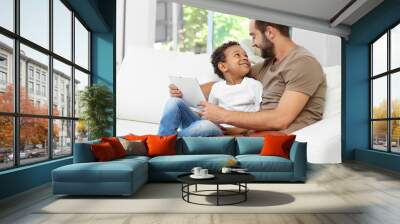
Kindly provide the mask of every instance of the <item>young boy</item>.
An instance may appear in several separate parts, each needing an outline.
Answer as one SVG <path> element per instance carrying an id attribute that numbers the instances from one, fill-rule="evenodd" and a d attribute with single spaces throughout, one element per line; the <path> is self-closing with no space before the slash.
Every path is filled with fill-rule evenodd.
<path id="1" fill-rule="evenodd" d="M 222 45 L 215 50 L 211 57 L 211 62 L 214 68 L 214 72 L 223 80 L 216 83 L 212 86 L 208 101 L 229 110 L 248 112 L 254 112 L 259 111 L 261 102 L 262 86 L 260 82 L 246 76 L 250 71 L 251 66 L 246 53 L 237 42 L 230 41 Z M 181 98 L 172 97 L 168 101 L 165 106 L 163 115 L 161 119 L 158 134 L 163 136 L 176 134 L 179 136 L 201 136 L 205 137 L 210 136 L 218 136 L 223 135 L 223 129 L 230 129 L 235 131 L 228 131 L 229 133 L 238 134 L 245 130 L 228 125 L 217 125 L 210 121 L 202 119 L 198 114 L 194 112 L 185 104 Z"/>

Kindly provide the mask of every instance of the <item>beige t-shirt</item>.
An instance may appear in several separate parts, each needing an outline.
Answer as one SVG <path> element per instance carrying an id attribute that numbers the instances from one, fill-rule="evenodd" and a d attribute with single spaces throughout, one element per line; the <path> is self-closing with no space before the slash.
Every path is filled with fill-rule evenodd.
<path id="1" fill-rule="evenodd" d="M 276 108 L 285 90 L 300 92 L 310 96 L 310 97 L 304 108 L 288 128 L 282 131 L 286 133 L 290 133 L 300 129 L 322 119 L 325 100 L 326 86 L 326 79 L 321 66 L 317 60 L 304 48 L 300 46 L 297 46 L 291 50 L 279 64 L 273 60 L 268 60 L 265 62 L 259 63 L 253 66 L 251 73 L 256 79 L 262 82 L 263 86 L 262 102 L 261 105 L 262 110 L 267 110 Z"/>

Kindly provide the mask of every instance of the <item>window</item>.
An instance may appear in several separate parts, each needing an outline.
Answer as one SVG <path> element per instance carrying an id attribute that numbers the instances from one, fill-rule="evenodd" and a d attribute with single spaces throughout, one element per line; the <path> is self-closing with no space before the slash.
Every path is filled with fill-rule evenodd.
<path id="1" fill-rule="evenodd" d="M 33 94 L 34 92 L 34 83 L 31 81 L 29 81 L 28 84 L 28 92 L 29 94 Z"/>
<path id="2" fill-rule="evenodd" d="M 72 12 L 59 0 L 53 0 L 53 18 L 54 28 L 53 32 L 54 38 L 54 52 L 71 61 L 71 55 L 72 41 L 71 43 L 72 35 L 72 25 L 71 21 L 72 17 Z"/>
<path id="3" fill-rule="evenodd" d="M 86 126 L 75 127 L 79 123 L 79 113 L 74 114 L 77 97 L 73 86 L 86 86 L 90 84 L 90 32 L 85 25 L 77 16 L 66 1 L 58 0 L 0 0 L 0 26 L 5 29 L 0 29 L 0 84 L 6 81 L 7 88 L 0 87 L 0 170 L 16 168 L 24 165 L 46 161 L 55 158 L 72 155 L 75 136 L 80 136 L 83 140 L 87 136 Z M 14 82 L 15 75 L 19 83 L 19 87 L 15 89 Z M 19 71 L 16 75 L 14 69 L 17 65 Z M 14 111 L 14 107 L 19 108 L 19 111 Z M 13 59 L 19 57 L 19 62 Z M 20 22 L 14 25 L 14 21 Z M 62 105 L 56 104 L 62 101 Z M 52 79 L 53 85 L 49 84 Z M 78 74 L 76 79 L 74 73 Z M 19 46 L 14 46 L 15 42 Z M 14 129 L 18 130 L 15 134 Z"/>
<path id="4" fill-rule="evenodd" d="M 214 48 L 229 40 L 248 40 L 248 26 L 249 20 L 243 17 L 214 12 L 190 6 L 173 3 L 163 0 L 158 0 L 157 3 L 155 48 L 159 49 L 172 50 L 184 52 L 205 53 L 211 53 Z"/>
<path id="5" fill-rule="evenodd" d="M 89 33 L 85 27 L 83 25 L 76 17 L 75 19 L 75 60 L 76 64 L 77 64 L 86 69 L 89 69 Z"/>
<path id="6" fill-rule="evenodd" d="M 11 64 L 13 56 L 14 46 L 13 40 L 0 33 L 0 112 L 9 112 L 9 113 L 14 111 L 14 88 L 13 77 L 14 75 L 13 71 L 13 67 Z M 2 19 L 4 15 L 0 15 L 0 22 Z M 1 0 L 0 7 L 1 7 L 3 3 Z M 1 143 L 0 148 L 1 150 Z M 0 10 L 3 11 L 3 9 Z M 1 135 L 0 138 L 1 140 Z"/>
<path id="7" fill-rule="evenodd" d="M 0 16 L 0 26 L 11 31 L 15 30 L 14 29 L 13 19 L 14 15 L 14 0 L 1 0 L 0 3 L 0 7 L 1 11 Z"/>
<path id="8" fill-rule="evenodd" d="M 47 49 L 49 48 L 49 13 L 44 13 L 49 11 L 49 0 L 34 0 L 36 1 L 28 0 L 20 0 L 20 32 L 22 36 L 43 47 Z"/>
<path id="9" fill-rule="evenodd" d="M 7 84 L 7 74 L 5 72 L 1 71 L 0 72 L 0 84 L 5 85 Z"/>
<path id="10" fill-rule="evenodd" d="M 59 101 L 58 102 L 59 92 L 60 94 L 60 99 L 63 104 L 64 102 L 64 95 L 71 95 L 72 93 L 70 89 L 65 89 L 64 84 L 68 83 L 72 84 L 72 71 L 71 66 L 69 66 L 55 59 L 53 60 L 54 68 L 53 73 L 54 81 L 53 85 L 54 97 L 53 106 L 54 106 L 58 105 Z M 66 116 L 68 117 L 72 117 L 72 108 L 68 107 L 65 111 L 61 113 L 58 108 L 54 110 L 53 109 L 53 114 L 56 115 L 58 114 L 64 117 Z M 68 104 L 71 105 L 72 103 L 72 98 L 68 99 L 66 100 L 68 100 Z"/>
<path id="11" fill-rule="evenodd" d="M 30 81 L 31 80 L 35 79 L 34 78 L 34 74 L 33 67 L 31 66 L 29 66 L 29 71 L 28 72 Z"/>
<path id="12" fill-rule="evenodd" d="M 395 153 L 400 153 L 400 92 L 398 88 L 400 84 L 400 24 L 387 31 L 373 42 L 370 46 L 371 58 L 371 76 L 370 74 L 371 89 L 371 149 Z"/>

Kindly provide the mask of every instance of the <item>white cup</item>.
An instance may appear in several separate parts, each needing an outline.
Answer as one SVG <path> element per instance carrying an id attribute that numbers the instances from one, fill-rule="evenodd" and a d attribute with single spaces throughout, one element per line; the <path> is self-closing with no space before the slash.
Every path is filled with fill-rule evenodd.
<path id="1" fill-rule="evenodd" d="M 201 169 L 200 172 L 200 176 L 207 176 L 208 174 L 208 169 Z"/>
<path id="2" fill-rule="evenodd" d="M 202 174 L 200 173 L 202 169 L 202 167 L 194 167 L 195 168 L 192 168 L 191 172 L 195 175 L 197 175 L 198 176 Z"/>
<path id="3" fill-rule="evenodd" d="M 231 168 L 227 167 L 222 167 L 222 168 L 221 172 L 224 173 L 229 173 L 233 170 Z"/>

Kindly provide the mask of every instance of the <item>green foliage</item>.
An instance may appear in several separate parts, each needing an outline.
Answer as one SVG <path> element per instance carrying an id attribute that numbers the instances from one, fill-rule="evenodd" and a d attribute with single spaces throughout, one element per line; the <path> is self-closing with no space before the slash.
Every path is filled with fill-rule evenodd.
<path id="1" fill-rule="evenodd" d="M 188 51 L 198 53 L 205 53 L 207 50 L 208 22 L 208 11 L 203 9 L 183 5 L 183 18 L 184 24 L 180 34 L 179 47 L 179 51 Z M 248 38 L 248 25 L 249 21 L 247 18 L 231 15 L 220 13 L 214 13 L 213 20 L 214 27 L 213 34 L 213 47 L 214 49 L 225 42 L 234 40 L 235 41 L 239 41 Z"/>
<path id="2" fill-rule="evenodd" d="M 90 87 L 86 87 L 80 94 L 80 107 L 83 109 L 82 114 L 82 118 L 87 125 L 89 133 L 89 139 L 96 139 L 102 137 L 109 136 L 109 133 L 106 131 L 112 126 L 113 104 L 113 96 L 111 91 L 107 87 L 103 85 L 96 84 Z"/>
<path id="3" fill-rule="evenodd" d="M 208 30 L 207 25 L 208 11 L 203 9 L 183 5 L 183 22 L 184 20 L 183 28 L 180 34 L 179 49 L 181 51 L 193 51 L 196 53 L 203 53 L 207 51 L 207 36 Z"/>
<path id="4" fill-rule="evenodd" d="M 219 46 L 228 41 L 237 41 L 239 42 L 244 39 L 248 39 L 249 35 L 248 36 L 248 31 L 249 19 L 244 17 L 229 15 L 221 13 L 214 13 L 214 36 L 213 47 L 214 49 Z"/>

